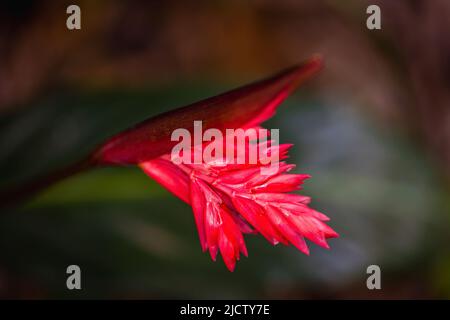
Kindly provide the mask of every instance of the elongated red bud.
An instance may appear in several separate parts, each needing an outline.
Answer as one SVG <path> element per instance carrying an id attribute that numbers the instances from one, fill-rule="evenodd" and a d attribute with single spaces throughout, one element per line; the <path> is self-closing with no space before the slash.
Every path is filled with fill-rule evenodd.
<path id="1" fill-rule="evenodd" d="M 314 57 L 304 63 L 290 68 L 270 78 L 232 90 L 228 92 L 158 115 L 143 122 L 112 137 L 95 152 L 94 159 L 99 164 L 113 164 L 120 165 L 141 163 L 152 159 L 169 152 L 177 142 L 171 140 L 172 133 L 175 129 L 184 128 L 188 130 L 193 134 L 193 122 L 201 119 L 203 129 L 216 128 L 224 132 L 225 129 L 246 128 L 258 125 L 272 116 L 277 106 L 296 88 L 304 81 L 317 72 L 322 67 L 322 61 L 320 57 Z"/>

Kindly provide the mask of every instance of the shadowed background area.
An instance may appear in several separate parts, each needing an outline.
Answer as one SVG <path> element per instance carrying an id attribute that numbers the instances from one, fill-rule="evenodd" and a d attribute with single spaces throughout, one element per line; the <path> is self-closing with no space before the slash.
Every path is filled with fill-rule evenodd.
<path id="1" fill-rule="evenodd" d="M 280 128 L 281 142 L 293 143 L 290 162 L 298 164 L 296 171 L 313 175 L 301 192 L 314 198 L 311 206 L 327 214 L 340 238 L 330 240 L 330 251 L 312 245 L 310 258 L 291 247 L 273 247 L 260 236 L 246 236 L 250 257 L 241 259 L 234 273 L 229 273 L 221 261 L 214 263 L 201 251 L 191 209 L 133 167 L 99 169 L 75 176 L 55 185 L 20 206 L 0 209 L 0 298 L 450 298 L 450 36 L 450 2 L 445 0 L 427 1 L 316 1 L 296 0 L 268 1 L 30 1 L 23 1 L 3 1 L 0 5 L 0 189 L 4 190 L 77 160 L 106 138 L 147 117 L 211 96 L 272 74 L 320 52 L 325 58 L 325 68 L 280 107 L 276 116 L 264 125 L 268 128 Z M 73 263 L 82 269 L 82 291 L 66 290 L 66 268 Z M 366 289 L 366 267 L 379 264 L 382 272 L 382 291 Z M 376 3 L 381 7 L 382 31 L 366 29 L 367 5 Z M 66 27 L 66 9 L 69 4 L 80 5 L 82 30 L 69 31 Z"/>

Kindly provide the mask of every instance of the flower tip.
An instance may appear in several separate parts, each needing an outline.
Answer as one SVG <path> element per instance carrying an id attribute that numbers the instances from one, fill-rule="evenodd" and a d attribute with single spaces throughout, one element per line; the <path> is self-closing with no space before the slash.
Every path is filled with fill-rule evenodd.
<path id="1" fill-rule="evenodd" d="M 314 53 L 316 54 L 313 54 L 308 62 L 311 64 L 315 65 L 320 68 L 323 67 L 324 63 L 324 59 L 322 54 L 318 53 Z"/>
<path id="2" fill-rule="evenodd" d="M 330 228 L 323 234 L 325 235 L 325 239 L 339 238 L 340 236 L 339 234 Z"/>
<path id="3" fill-rule="evenodd" d="M 305 255 L 310 256 L 310 251 L 308 247 L 307 246 L 305 250 L 301 250 Z"/>
<path id="4" fill-rule="evenodd" d="M 315 74 L 322 69 L 322 68 L 324 64 L 323 56 L 320 54 L 316 53 L 303 63 L 300 64 L 295 67 L 296 71 L 293 73 L 297 75 L 295 76 L 299 82 L 301 82 L 306 79 Z"/>
<path id="5" fill-rule="evenodd" d="M 235 264 L 229 265 L 230 264 L 226 264 L 227 269 L 231 272 L 234 272 L 235 268 Z"/>
<path id="6" fill-rule="evenodd" d="M 217 259 L 218 248 L 214 246 L 211 246 L 209 250 L 210 255 L 211 259 L 215 262 Z"/>
<path id="7" fill-rule="evenodd" d="M 294 146 L 294 144 L 292 143 L 287 143 L 283 144 L 284 146 L 283 152 L 284 151 L 288 151 L 290 148 Z"/>
<path id="8" fill-rule="evenodd" d="M 325 239 L 322 241 L 315 244 L 317 244 L 321 247 L 325 249 L 329 250 L 330 248 L 329 244 L 327 243 Z"/>

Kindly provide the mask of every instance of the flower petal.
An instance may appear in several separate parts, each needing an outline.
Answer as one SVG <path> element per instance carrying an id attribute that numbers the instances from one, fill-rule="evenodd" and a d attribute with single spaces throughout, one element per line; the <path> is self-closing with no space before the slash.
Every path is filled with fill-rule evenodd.
<path id="1" fill-rule="evenodd" d="M 266 213 L 262 207 L 252 200 L 237 196 L 232 199 L 234 206 L 245 219 L 273 245 L 280 243 L 286 243 L 286 241 L 281 233 L 277 229 L 273 227 Z"/>
<path id="2" fill-rule="evenodd" d="M 153 160 L 145 162 L 139 164 L 139 166 L 145 173 L 167 189 L 176 196 L 183 200 L 183 201 L 190 204 L 189 177 L 178 167 L 171 162 L 160 158 L 158 158 Z"/>
<path id="3" fill-rule="evenodd" d="M 295 231 L 288 222 L 286 218 L 284 217 L 283 213 L 276 208 L 272 206 L 267 206 L 267 212 L 269 218 L 276 227 L 283 235 L 287 239 L 296 247 L 302 252 L 309 256 L 309 250 L 304 239 L 302 235 Z"/>
<path id="4" fill-rule="evenodd" d="M 190 202 L 192 207 L 197 228 L 201 245 L 203 252 L 205 252 L 208 247 L 206 239 L 205 227 L 204 222 L 205 218 L 206 202 L 205 198 L 198 183 L 196 179 L 191 179 L 190 188 Z"/>
<path id="5" fill-rule="evenodd" d="M 309 175 L 301 174 L 282 174 L 271 178 L 263 184 L 252 188 L 252 192 L 273 192 L 277 193 L 282 192 L 289 192 L 293 191 L 298 190 L 300 185 L 302 184 L 304 180 L 305 180 L 311 177 Z"/>

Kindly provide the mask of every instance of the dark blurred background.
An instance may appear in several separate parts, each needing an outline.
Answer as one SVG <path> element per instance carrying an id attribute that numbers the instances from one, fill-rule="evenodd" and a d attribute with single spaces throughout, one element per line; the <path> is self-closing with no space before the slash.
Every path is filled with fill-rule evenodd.
<path id="1" fill-rule="evenodd" d="M 290 162 L 298 164 L 298 171 L 311 174 L 303 192 L 313 197 L 312 206 L 331 216 L 331 225 L 341 236 L 330 241 L 331 251 L 313 246 L 310 258 L 291 247 L 273 247 L 260 236 L 246 236 L 250 256 L 239 262 L 234 273 L 229 273 L 220 260 L 215 264 L 201 251 L 191 209 L 135 168 L 110 168 L 91 171 L 63 181 L 20 206 L 0 210 L 0 298 L 450 298 L 450 2 L 445 0 L 351 1 L 262 0 L 251 1 L 1 1 L 0 8 L 0 189 L 6 189 L 79 159 L 107 137 L 149 116 L 210 96 L 266 76 L 321 52 L 325 59 L 325 69 L 285 102 L 265 127 L 280 128 L 282 142 L 295 143 Z M 82 291 L 66 290 L 66 266 L 76 264 L 82 268 Z M 382 290 L 369 291 L 366 287 L 366 267 L 372 264 L 381 266 Z M 66 27 L 66 8 L 70 3 L 80 5 L 82 30 L 69 31 Z M 372 3 L 381 7 L 382 30 L 366 29 L 366 7 Z"/>

